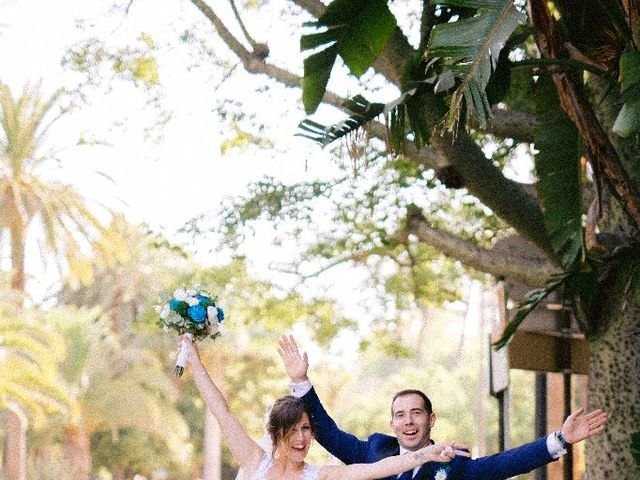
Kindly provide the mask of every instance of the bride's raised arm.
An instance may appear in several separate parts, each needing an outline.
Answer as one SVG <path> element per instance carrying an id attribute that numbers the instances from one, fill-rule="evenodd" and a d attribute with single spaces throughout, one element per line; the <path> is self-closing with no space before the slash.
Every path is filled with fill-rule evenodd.
<path id="1" fill-rule="evenodd" d="M 456 456 L 470 456 L 469 452 L 461 449 L 467 447 L 457 444 L 433 444 L 415 451 L 411 451 L 401 455 L 391 456 L 370 464 L 358 464 L 323 467 L 320 471 L 320 480 L 369 480 L 393 476 L 412 469 L 427 462 L 448 462 Z"/>
<path id="2" fill-rule="evenodd" d="M 264 455 L 265 451 L 254 441 L 248 435 L 237 419 L 231 412 L 224 396 L 220 390 L 211 379 L 201 360 L 196 347 L 192 341 L 182 336 L 189 353 L 188 362 L 191 366 L 194 381 L 206 405 L 218 421 L 222 434 L 230 448 L 232 455 L 242 468 L 251 471 L 257 468 Z"/>

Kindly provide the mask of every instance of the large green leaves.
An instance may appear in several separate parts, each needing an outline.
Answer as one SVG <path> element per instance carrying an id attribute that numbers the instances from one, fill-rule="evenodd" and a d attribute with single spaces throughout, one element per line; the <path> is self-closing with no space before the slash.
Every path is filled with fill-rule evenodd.
<path id="1" fill-rule="evenodd" d="M 548 76 L 542 76 L 538 82 L 537 111 L 541 124 L 535 135 L 535 145 L 539 152 L 534 159 L 538 177 L 537 190 L 543 206 L 544 219 L 551 239 L 553 249 L 564 268 L 569 268 L 583 250 L 583 242 L 580 158 L 580 137 L 575 126 L 560 108 L 554 84 Z"/>
<path id="2" fill-rule="evenodd" d="M 460 82 L 451 99 L 447 123 L 450 129 L 455 129 L 460 115 L 463 98 L 467 107 L 476 111 L 481 127 L 485 127 L 490 111 L 485 90 L 492 72 L 497 63 L 500 52 L 508 38 L 515 29 L 525 18 L 524 14 L 516 9 L 511 0 L 443 0 L 439 4 L 478 9 L 478 15 L 454 22 L 437 25 L 432 31 L 428 51 L 429 58 L 443 57 Z"/>
<path id="3" fill-rule="evenodd" d="M 538 177 L 537 188 L 539 197 L 542 204 L 545 223 L 551 239 L 553 250 L 565 271 L 552 277 L 543 288 L 530 291 L 522 304 L 518 306 L 518 311 L 506 328 L 502 336 L 495 345 L 498 349 L 503 347 L 529 313 L 535 309 L 550 293 L 560 290 L 563 297 L 573 299 L 577 315 L 586 334 L 591 328 L 585 322 L 593 300 L 597 283 L 597 273 L 600 260 L 596 256 L 586 257 L 584 250 L 582 218 L 580 156 L 580 137 L 575 126 L 561 109 L 554 84 L 549 75 L 542 75 L 537 84 L 536 99 L 537 115 L 541 123 L 535 134 L 535 146 L 539 152 L 535 158 L 535 166 Z"/>
<path id="4" fill-rule="evenodd" d="M 396 20 L 388 8 L 386 0 L 334 0 L 316 22 L 311 22 L 304 25 L 317 29 L 315 33 L 302 36 L 300 41 L 301 51 L 320 50 L 304 59 L 304 77 L 302 83 L 304 108 L 307 114 L 315 112 L 323 97 L 329 77 L 338 54 L 354 75 L 359 76 L 363 74 L 381 53 L 396 28 Z"/>
<path id="5" fill-rule="evenodd" d="M 633 50 L 625 53 L 621 56 L 620 63 L 620 79 L 621 87 L 624 103 L 614 124 L 613 131 L 623 137 L 627 137 L 638 130 L 640 127 L 640 51 Z"/>

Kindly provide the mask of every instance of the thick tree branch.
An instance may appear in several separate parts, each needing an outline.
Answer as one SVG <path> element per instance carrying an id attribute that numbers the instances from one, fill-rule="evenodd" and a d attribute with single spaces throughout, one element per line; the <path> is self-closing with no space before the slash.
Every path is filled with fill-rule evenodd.
<path id="1" fill-rule="evenodd" d="M 585 142 L 588 153 L 587 157 L 591 161 L 594 171 L 603 171 L 606 180 L 613 194 L 623 207 L 630 220 L 634 223 L 636 227 L 640 229 L 640 193 L 629 177 L 615 149 L 597 119 L 579 78 L 573 72 L 555 71 L 552 76 L 557 89 L 562 107 L 578 129 Z M 541 52 L 548 58 L 569 58 L 569 54 L 554 19 L 548 9 L 546 1 L 538 0 L 530 0 L 529 5 L 529 13 L 536 32 L 536 40 Z"/>
<path id="2" fill-rule="evenodd" d="M 533 143 L 535 130 L 540 124 L 535 115 L 528 113 L 503 109 L 494 106 L 486 127 L 482 131 L 500 138 L 511 138 L 518 142 Z M 470 118 L 468 125 L 472 128 L 479 129 L 479 125 L 477 117 L 475 115 Z"/>
<path id="3" fill-rule="evenodd" d="M 457 134 L 454 140 L 450 134 L 443 132 L 439 134 L 435 132 L 432 136 L 432 145 L 439 155 L 447 159 L 463 178 L 464 186 L 503 220 L 514 228 L 519 234 L 539 247 L 553 258 L 553 253 L 538 199 L 530 193 L 530 189 L 526 188 L 521 184 L 506 178 L 500 170 L 487 158 L 479 147 L 466 132 L 462 131 Z"/>
<path id="4" fill-rule="evenodd" d="M 431 246 L 444 254 L 480 271 L 515 282 L 522 283 L 531 287 L 542 287 L 550 275 L 557 272 L 554 266 L 550 263 L 541 262 L 535 258 L 529 258 L 497 252 L 480 247 L 462 239 L 457 236 L 433 227 L 424 217 L 418 209 L 413 208 L 408 211 L 407 224 L 407 230 L 409 234 L 413 234 L 422 242 Z"/>

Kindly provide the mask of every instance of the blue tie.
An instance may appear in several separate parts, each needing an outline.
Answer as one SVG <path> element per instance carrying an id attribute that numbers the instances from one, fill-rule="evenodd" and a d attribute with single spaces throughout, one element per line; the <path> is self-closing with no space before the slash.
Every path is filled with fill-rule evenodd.
<path id="1" fill-rule="evenodd" d="M 402 474 L 399 478 L 398 476 L 398 480 L 412 480 L 413 474 L 413 469 L 402 473 Z"/>

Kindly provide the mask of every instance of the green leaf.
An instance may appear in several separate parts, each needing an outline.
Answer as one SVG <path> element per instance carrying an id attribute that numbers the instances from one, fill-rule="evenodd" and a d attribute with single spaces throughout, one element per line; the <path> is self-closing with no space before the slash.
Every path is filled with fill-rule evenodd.
<path id="1" fill-rule="evenodd" d="M 617 117 L 613 127 L 614 132 L 623 137 L 628 137 L 640 128 L 640 51 L 628 51 L 623 54 L 620 59 L 620 81 L 622 94 L 625 102 Z"/>
<path id="2" fill-rule="evenodd" d="M 535 145 L 539 152 L 535 158 L 535 166 L 538 177 L 537 188 L 542 205 L 545 223 L 549 233 L 554 251 L 565 269 L 572 265 L 577 257 L 583 255 L 583 244 L 580 157 L 580 137 L 575 126 L 560 108 L 554 84 L 548 76 L 541 76 L 538 85 L 538 113 L 541 123 L 535 134 Z"/>
<path id="3" fill-rule="evenodd" d="M 334 45 L 322 51 L 304 59 L 304 76 L 302 80 L 302 98 L 305 112 L 309 114 L 315 112 L 323 97 L 337 54 L 337 46 Z"/>
<path id="4" fill-rule="evenodd" d="M 312 50 L 321 50 L 304 59 L 303 102 L 307 115 L 315 112 L 324 94 L 329 77 L 338 54 L 354 75 L 361 76 L 371 65 L 380 54 L 397 26 L 395 18 L 388 8 L 386 0 L 334 0 L 316 22 L 305 24 L 321 31 L 302 36 L 300 41 L 301 51 Z"/>
<path id="5" fill-rule="evenodd" d="M 439 24 L 432 30 L 428 50 L 428 58 L 443 57 L 460 82 L 451 99 L 447 123 L 450 130 L 455 130 L 461 111 L 463 98 L 465 99 L 467 108 L 472 108 L 477 112 L 481 127 L 485 126 L 490 112 L 485 90 L 492 72 L 496 66 L 500 52 L 513 31 L 525 18 L 524 14 L 516 9 L 511 0 L 493 0 L 479 1 L 450 0 L 438 3 L 449 5 L 476 8 L 480 10 L 476 16 L 450 23 Z"/>
<path id="6" fill-rule="evenodd" d="M 550 294 L 555 291 L 565 283 L 571 272 L 564 272 L 551 278 L 544 288 L 532 290 L 527 293 L 524 302 L 518 305 L 518 311 L 512 320 L 507 324 L 503 333 L 499 340 L 494 343 L 495 350 L 498 350 L 504 347 L 520 325 L 529 314 L 534 309 Z"/>
<path id="7" fill-rule="evenodd" d="M 297 127 L 304 132 L 296 134 L 310 139 L 324 146 L 336 140 L 361 127 L 368 122 L 372 120 L 383 112 L 385 105 L 381 103 L 370 103 L 362 95 L 357 96 L 344 102 L 343 105 L 354 114 L 342 121 L 336 124 L 329 126 L 322 125 L 308 118 L 303 120 Z"/>

